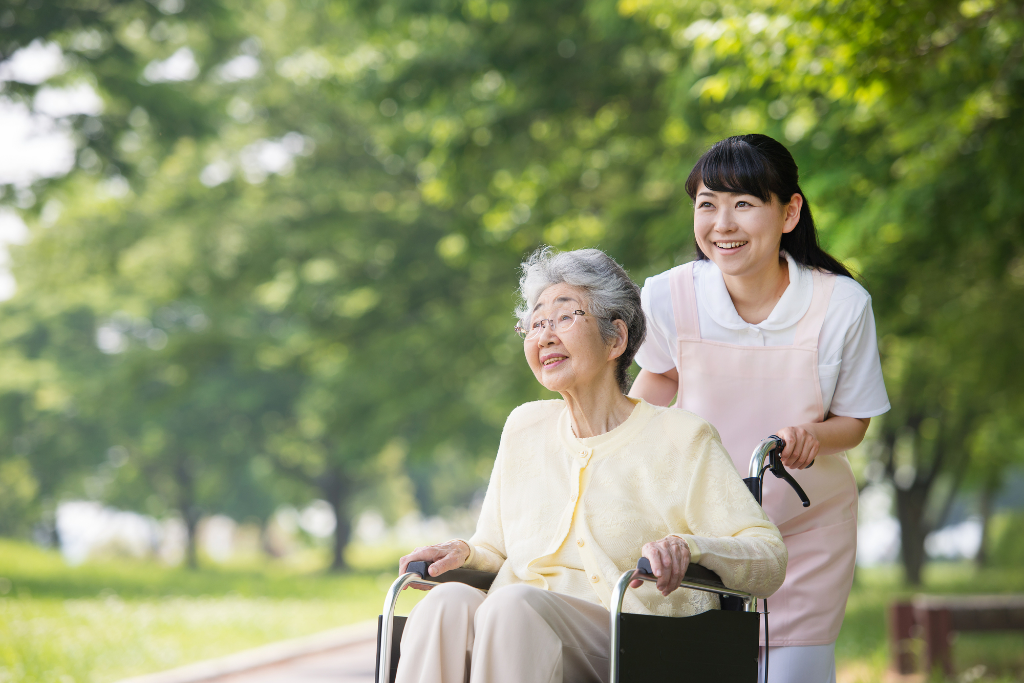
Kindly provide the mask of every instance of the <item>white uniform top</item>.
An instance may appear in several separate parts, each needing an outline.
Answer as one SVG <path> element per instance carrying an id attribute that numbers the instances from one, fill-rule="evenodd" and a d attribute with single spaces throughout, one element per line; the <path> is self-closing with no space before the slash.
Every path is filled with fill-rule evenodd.
<path id="1" fill-rule="evenodd" d="M 890 409 L 881 369 L 870 296 L 864 288 L 851 278 L 838 276 L 819 337 L 819 376 L 825 413 L 856 418 L 869 418 L 885 413 Z M 744 346 L 782 346 L 794 344 L 796 325 L 810 307 L 813 291 L 811 269 L 800 265 L 783 252 L 788 262 L 790 283 L 768 318 L 757 325 L 744 322 L 736 310 L 719 269 L 711 260 L 697 260 L 693 267 L 700 333 L 703 339 Z M 650 372 L 663 373 L 678 365 L 677 333 L 670 289 L 670 270 L 647 279 L 642 290 L 641 298 L 648 325 L 647 337 L 636 357 L 637 364 Z"/>

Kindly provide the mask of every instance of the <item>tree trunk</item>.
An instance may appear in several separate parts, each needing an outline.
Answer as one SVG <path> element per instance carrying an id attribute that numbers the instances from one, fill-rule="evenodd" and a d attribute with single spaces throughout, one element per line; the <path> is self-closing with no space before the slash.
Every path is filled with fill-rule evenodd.
<path id="1" fill-rule="evenodd" d="M 323 478 L 321 488 L 326 500 L 330 505 L 335 514 L 336 520 L 336 526 L 334 534 L 332 561 L 330 568 L 330 572 L 342 572 L 348 568 L 344 559 L 344 550 L 350 540 L 351 532 L 351 521 L 348 514 L 347 504 L 352 482 L 339 468 L 332 468 Z"/>
<path id="2" fill-rule="evenodd" d="M 268 558 L 275 559 L 280 558 L 283 554 L 276 544 L 274 539 L 271 534 L 271 527 L 272 517 L 267 517 L 263 522 L 261 528 L 261 547 L 264 553 Z"/>
<path id="3" fill-rule="evenodd" d="M 979 505 L 979 510 L 981 517 L 981 537 L 979 547 L 974 559 L 975 564 L 979 568 L 987 567 L 988 561 L 989 527 L 992 510 L 993 502 L 997 488 L 997 482 L 988 479 L 982 488 Z"/>
<path id="4" fill-rule="evenodd" d="M 347 514 L 338 514 L 337 518 L 337 524 L 335 532 L 332 563 L 331 568 L 331 572 L 340 572 L 346 570 L 347 566 L 343 557 L 343 553 L 349 542 L 351 534 L 351 521 Z"/>
<path id="5" fill-rule="evenodd" d="M 194 478 L 186 457 L 180 457 L 175 464 L 175 478 L 178 489 L 178 507 L 186 528 L 186 566 L 190 569 L 194 570 L 198 569 L 196 533 L 200 515 L 195 502 Z"/>
<path id="6" fill-rule="evenodd" d="M 915 481 L 907 490 L 896 489 L 896 502 L 897 514 L 900 525 L 901 547 L 901 559 L 904 569 L 906 582 L 913 587 L 921 584 L 922 571 L 925 561 L 924 541 L 929 531 L 925 518 L 925 508 L 930 487 L 919 481 Z"/>
<path id="7" fill-rule="evenodd" d="M 969 461 L 968 452 L 964 446 L 965 435 L 969 433 L 970 415 L 962 417 L 953 424 L 941 421 L 945 413 L 940 413 L 937 418 L 942 425 L 942 430 L 932 445 L 930 463 L 925 465 L 926 448 L 920 433 L 923 415 L 917 415 L 907 419 L 904 426 L 913 429 L 915 470 L 913 482 L 904 488 L 896 485 L 896 506 L 901 529 L 901 557 L 905 572 L 905 581 L 912 586 L 920 586 L 922 579 L 922 570 L 926 560 L 925 539 L 929 532 L 940 527 L 944 522 L 963 481 Z M 940 475 L 948 471 L 951 476 L 952 484 L 934 519 L 927 518 L 929 500 Z M 886 469 L 895 484 L 897 467 L 894 461 L 896 442 L 895 433 L 890 433 L 884 443 L 888 450 L 889 461 Z"/>
<path id="8" fill-rule="evenodd" d="M 49 514 L 47 516 L 47 529 L 49 537 L 50 545 L 53 548 L 59 550 L 62 548 L 62 541 L 59 528 L 56 522 L 56 507 L 55 507 L 52 514 L 52 521 Z"/>
<path id="9" fill-rule="evenodd" d="M 194 570 L 198 569 L 196 533 L 198 524 L 198 515 L 194 515 L 194 508 L 187 511 L 183 511 L 185 515 L 185 521 L 187 537 L 186 540 L 186 564 L 189 569 Z"/>

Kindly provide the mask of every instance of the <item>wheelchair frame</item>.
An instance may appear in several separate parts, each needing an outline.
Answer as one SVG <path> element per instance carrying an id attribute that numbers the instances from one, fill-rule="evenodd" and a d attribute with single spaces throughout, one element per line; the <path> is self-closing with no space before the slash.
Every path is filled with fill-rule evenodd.
<path id="1" fill-rule="evenodd" d="M 378 634 L 378 651 L 375 683 L 391 683 L 394 642 L 394 613 L 400 593 L 408 586 L 419 586 L 428 589 L 446 582 L 460 582 L 487 591 L 496 575 L 491 573 L 460 568 L 446 572 L 438 577 L 429 577 L 427 570 L 430 562 L 411 562 L 405 574 L 399 576 L 389 589 L 385 599 Z M 759 442 L 752 455 L 745 483 L 759 505 L 764 473 L 770 471 L 777 477 L 782 478 L 796 490 L 805 507 L 810 505 L 808 498 L 797 482 L 786 471 L 779 458 L 786 442 L 774 435 Z M 637 579 L 647 582 L 657 582 L 647 558 L 641 557 L 636 567 L 625 571 L 617 581 L 612 594 L 612 608 L 610 612 L 610 651 L 609 662 L 611 683 L 619 683 L 620 656 L 622 652 L 622 604 L 630 582 Z M 749 593 L 726 587 L 713 571 L 695 564 L 690 564 L 680 587 L 717 594 L 721 597 L 739 598 L 743 606 L 740 612 L 757 613 L 757 598 Z M 672 619 L 688 619 L 702 616 L 695 615 L 691 617 L 676 617 Z"/>

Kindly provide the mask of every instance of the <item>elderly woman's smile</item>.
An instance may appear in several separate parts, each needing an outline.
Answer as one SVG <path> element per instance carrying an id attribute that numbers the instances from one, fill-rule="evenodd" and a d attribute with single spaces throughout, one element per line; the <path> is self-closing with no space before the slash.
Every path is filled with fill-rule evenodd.
<path id="1" fill-rule="evenodd" d="M 549 354 L 541 356 L 541 362 L 545 369 L 551 369 L 569 357 L 563 354 Z"/>

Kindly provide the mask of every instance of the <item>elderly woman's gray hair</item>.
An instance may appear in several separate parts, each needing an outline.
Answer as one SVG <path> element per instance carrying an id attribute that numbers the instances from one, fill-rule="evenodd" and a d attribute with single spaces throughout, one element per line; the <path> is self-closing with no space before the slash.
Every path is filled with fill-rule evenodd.
<path id="1" fill-rule="evenodd" d="M 564 283 L 583 290 L 587 299 L 588 313 L 596 319 L 603 339 L 609 343 L 618 333 L 612 321 L 623 320 L 629 333 L 626 349 L 617 360 L 616 379 L 624 394 L 631 384 L 629 368 L 646 335 L 646 320 L 641 306 L 640 289 L 617 262 L 598 249 L 584 249 L 557 253 L 549 247 L 541 247 L 521 264 L 522 273 L 519 290 L 521 301 L 514 314 L 522 324 L 527 325 L 529 315 L 541 293 L 551 286 Z"/>

